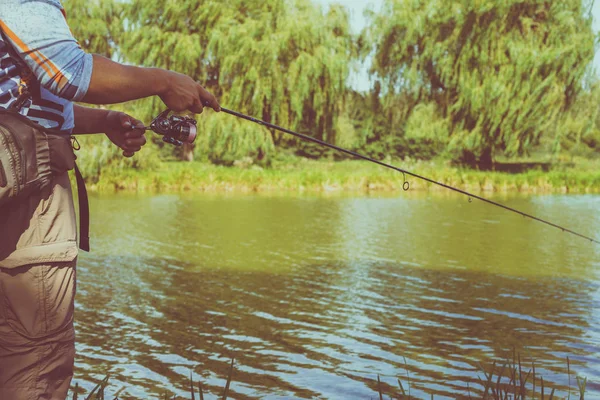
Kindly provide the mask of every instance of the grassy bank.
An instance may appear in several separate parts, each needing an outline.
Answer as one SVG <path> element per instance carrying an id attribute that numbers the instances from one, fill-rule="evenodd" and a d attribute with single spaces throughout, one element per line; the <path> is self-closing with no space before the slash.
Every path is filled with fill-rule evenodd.
<path id="1" fill-rule="evenodd" d="M 282 163 L 270 168 L 262 168 L 255 166 L 244 166 L 226 167 L 197 162 L 164 162 L 152 170 L 142 170 L 127 168 L 105 168 L 96 182 L 89 182 L 89 189 L 96 192 L 129 191 L 156 192 L 191 191 L 228 191 L 251 192 L 286 191 L 354 191 L 358 192 L 381 191 L 402 191 L 404 175 L 369 162 L 357 161 L 328 162 L 303 160 Z M 600 162 L 587 161 L 578 163 L 571 167 L 556 168 L 548 172 L 533 170 L 517 174 L 478 171 L 452 167 L 443 162 L 406 162 L 398 161 L 391 164 L 448 185 L 475 192 L 573 193 L 600 193 Z M 412 190 L 447 190 L 412 177 L 405 176 Z"/>

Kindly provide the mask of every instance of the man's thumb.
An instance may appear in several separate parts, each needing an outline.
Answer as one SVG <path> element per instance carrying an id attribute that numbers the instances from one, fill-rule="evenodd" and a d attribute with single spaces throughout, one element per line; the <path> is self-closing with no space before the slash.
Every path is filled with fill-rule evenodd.
<path id="1" fill-rule="evenodd" d="M 125 128 L 130 129 L 132 128 L 132 124 L 131 119 L 127 114 L 121 112 L 120 117 L 121 126 Z"/>

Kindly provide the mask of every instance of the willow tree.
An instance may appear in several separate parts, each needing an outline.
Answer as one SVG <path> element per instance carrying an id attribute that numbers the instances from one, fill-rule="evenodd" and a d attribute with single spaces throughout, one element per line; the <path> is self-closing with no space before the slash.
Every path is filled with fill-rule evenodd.
<path id="1" fill-rule="evenodd" d="M 333 7 L 325 14 L 308 0 L 236 0 L 228 2 L 226 7 L 219 1 L 180 0 L 176 2 L 167 0 L 133 0 L 128 11 L 129 27 L 124 44 L 124 53 L 128 60 L 136 63 L 173 69 L 194 77 L 219 96 L 222 105 L 263 118 L 271 122 L 291 127 L 308 129 L 320 138 L 335 142 L 336 117 L 344 96 L 353 52 L 353 40 L 349 27 L 349 16 L 342 7 Z M 200 118 L 200 135 L 198 142 L 212 160 L 234 159 L 246 156 L 261 158 L 268 154 L 279 137 L 259 125 L 251 126 L 230 116 L 209 114 Z"/>
<path id="2" fill-rule="evenodd" d="M 549 138 L 548 141 L 553 140 L 553 154 L 560 154 L 566 151 L 572 156 L 576 155 L 591 156 L 600 150 L 600 82 L 595 80 L 580 94 L 571 110 L 565 114 L 563 120 L 558 129 L 554 138 Z"/>
<path id="3" fill-rule="evenodd" d="M 467 159 L 485 169 L 492 166 L 494 154 L 501 152 L 509 156 L 521 154 L 538 141 L 543 132 L 550 131 L 572 107 L 581 88 L 581 80 L 594 55 L 594 37 L 591 18 L 581 0 L 453 0 L 386 0 L 382 12 L 372 17 L 369 35 L 374 46 L 373 73 L 381 79 L 388 94 L 403 94 L 418 100 L 420 117 L 434 120 L 445 129 L 436 129 L 424 134 L 439 135 L 443 130 L 451 149 L 459 149 Z"/>
<path id="4" fill-rule="evenodd" d="M 123 3 L 119 0 L 62 0 L 69 26 L 74 36 L 84 50 L 115 59 L 121 59 L 121 53 L 118 47 L 124 30 L 124 10 Z M 148 154 L 153 149 L 145 147 L 142 157 L 126 158 L 122 157 L 122 151 L 115 146 L 103 135 L 85 135 L 79 138 L 81 149 L 78 153 L 79 165 L 87 181 L 97 182 L 102 171 L 127 167 L 146 169 L 156 167 L 157 158 Z M 126 111 L 138 117 L 137 110 L 131 108 L 132 104 L 107 105 L 107 107 Z M 104 106 L 87 105 L 95 107 L 106 107 Z"/>

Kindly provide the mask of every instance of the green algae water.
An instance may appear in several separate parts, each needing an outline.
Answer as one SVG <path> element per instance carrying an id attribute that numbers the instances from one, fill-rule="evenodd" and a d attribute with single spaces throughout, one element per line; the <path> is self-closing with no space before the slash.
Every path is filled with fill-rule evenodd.
<path id="1" fill-rule="evenodd" d="M 500 364 L 516 350 L 528 369 L 534 359 L 537 373 L 559 390 L 568 386 L 566 356 L 571 360 L 571 387 L 576 387 L 575 375 L 588 377 L 587 398 L 600 398 L 600 246 L 494 207 L 451 194 L 407 192 L 390 196 L 329 195 L 325 196 L 176 194 L 155 196 L 123 194 L 92 197 L 92 253 L 79 256 L 76 314 L 77 344 L 76 381 L 87 390 L 109 373 L 112 388 L 128 387 L 123 398 L 157 398 L 167 392 L 189 399 L 189 371 L 204 384 L 206 399 L 222 395 L 230 359 L 236 359 L 230 399 L 375 399 L 379 374 L 387 397 L 398 392 L 397 377 L 415 398 L 468 399 L 467 385 L 476 392 L 478 375 L 484 377 L 479 365 L 490 367 L 494 359 Z M 549 195 L 493 198 L 505 204 L 600 239 L 600 195 Z"/>

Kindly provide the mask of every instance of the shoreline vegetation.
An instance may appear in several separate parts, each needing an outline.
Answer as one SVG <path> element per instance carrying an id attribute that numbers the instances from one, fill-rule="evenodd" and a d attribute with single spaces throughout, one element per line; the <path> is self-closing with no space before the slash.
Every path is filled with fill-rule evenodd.
<path id="1" fill-rule="evenodd" d="M 240 163 L 232 167 L 221 166 L 200 162 L 162 162 L 151 169 L 136 169 L 125 166 L 102 169 L 102 173 L 87 182 L 88 190 L 97 193 L 131 192 L 156 193 L 189 192 L 230 192 L 243 193 L 266 192 L 349 192 L 362 193 L 377 192 L 402 192 L 405 180 L 404 174 L 364 161 L 317 161 L 300 159 L 293 162 L 287 162 L 264 168 L 255 165 Z M 444 161 L 390 161 L 392 165 L 460 189 L 476 193 L 516 193 L 539 194 L 557 193 L 566 194 L 600 193 L 600 162 L 587 160 L 567 166 L 557 166 L 546 172 L 539 169 L 533 169 L 519 173 L 512 173 L 492 171 L 480 171 L 455 167 Z M 411 191 L 447 190 L 414 177 L 405 175 Z"/>
<path id="2" fill-rule="evenodd" d="M 325 7 L 313 0 L 267 0 L 256 2 L 250 13 L 246 1 L 234 2 L 225 9 L 217 2 L 149 0 L 63 1 L 74 37 L 80 38 L 82 49 L 131 65 L 170 69 L 195 78 L 225 107 L 376 159 L 390 158 L 398 167 L 474 193 L 600 193 L 599 171 L 585 168 L 586 163 L 600 165 L 600 79 L 593 67 L 596 41 L 590 0 L 539 1 L 489 0 L 484 5 L 470 0 L 436 1 L 385 0 L 365 14 L 364 28 L 353 30 L 351 9 L 338 4 Z M 320 145 L 241 118 L 209 112 L 197 117 L 197 138 L 193 145 L 167 146 L 158 135 L 148 133 L 149 143 L 133 161 L 122 161 L 121 152 L 100 135 L 81 135 L 80 165 L 93 191 L 179 192 L 374 192 L 402 192 L 403 174 L 352 160 Z M 159 98 L 154 97 L 109 106 L 148 122 L 165 108 Z M 490 170 L 499 160 L 528 172 L 516 174 L 481 172 L 476 169 Z M 354 84 L 355 70 L 364 66 L 369 85 L 359 90 Z M 428 183 L 409 177 L 412 191 L 430 190 Z M 165 160 L 197 160 L 201 163 L 181 164 Z M 446 159 L 475 169 L 458 169 Z M 421 163 L 406 160 L 433 160 Z"/>

